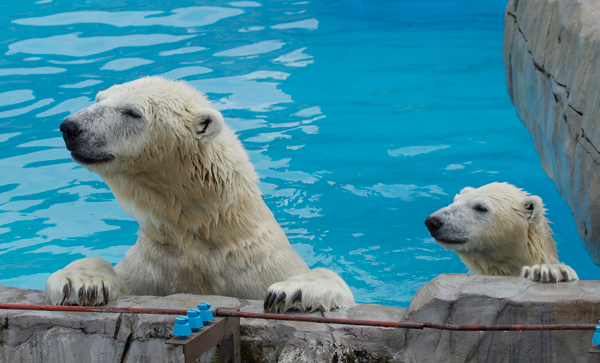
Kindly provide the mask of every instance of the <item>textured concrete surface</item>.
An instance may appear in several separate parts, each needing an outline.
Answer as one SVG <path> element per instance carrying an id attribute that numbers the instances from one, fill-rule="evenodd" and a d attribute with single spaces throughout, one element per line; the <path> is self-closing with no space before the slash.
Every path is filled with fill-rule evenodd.
<path id="1" fill-rule="evenodd" d="M 466 325 L 503 324 L 580 324 L 597 323 L 600 316 L 600 281 L 580 281 L 567 283 L 549 284 L 534 283 L 524 278 L 453 274 L 439 276 L 422 287 L 413 298 L 406 317 L 410 320 Z M 408 331 L 406 345 L 402 360 L 408 362 L 599 362 L 600 357 L 588 353 L 594 331 L 535 331 L 513 332 L 468 332 L 425 329 Z"/>
<path id="2" fill-rule="evenodd" d="M 507 88 L 519 117 L 532 135 L 545 172 L 555 181 L 559 190 L 573 212 L 581 240 L 596 264 L 600 264 L 600 70 L 600 0 L 510 0 L 506 9 L 503 53 L 507 77 Z"/>
<path id="3" fill-rule="evenodd" d="M 520 332 L 452 332 L 429 329 L 415 330 L 290 322 L 242 319 L 242 358 L 247 362 L 597 362 L 600 356 L 588 354 L 593 331 Z M 439 276 L 418 290 L 409 309 L 361 304 L 345 309 L 324 313 L 316 312 L 311 315 L 319 316 L 392 321 L 405 320 L 460 324 L 523 324 L 596 323 L 600 315 L 600 282 L 593 281 L 553 284 L 537 284 L 521 278 L 456 274 Z M 183 362 L 182 350 L 163 343 L 170 338 L 174 317 L 152 315 L 42 312 L 0 310 L 0 362 Z M 165 297 L 126 296 L 113 305 L 143 307 L 190 308 L 203 301 L 210 301 L 213 307 L 235 307 L 245 311 L 262 312 L 262 302 L 215 296 L 200 296 L 182 294 Z M 39 304 L 44 300 L 41 291 L 0 286 L 0 302 Z"/>

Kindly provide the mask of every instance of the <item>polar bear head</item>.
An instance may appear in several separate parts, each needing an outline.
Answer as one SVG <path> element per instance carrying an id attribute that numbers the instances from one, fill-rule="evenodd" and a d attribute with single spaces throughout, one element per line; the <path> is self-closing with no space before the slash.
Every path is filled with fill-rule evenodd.
<path id="1" fill-rule="evenodd" d="M 500 264 L 512 264 L 506 261 L 513 261 L 518 268 L 524 265 L 540 263 L 540 261 L 556 259 L 556 249 L 545 214 L 545 210 L 541 197 L 530 195 L 521 189 L 507 183 L 492 183 L 476 189 L 469 187 L 464 188 L 454 199 L 452 204 L 430 215 L 425 223 L 431 235 L 442 247 L 457 252 L 471 270 L 479 270 L 472 265 L 473 260 L 477 259 L 484 265 L 488 267 Z M 511 273 L 494 273 L 498 274 L 513 274 Z"/>
<path id="2" fill-rule="evenodd" d="M 171 81 L 158 77 L 147 77 L 114 86 L 98 93 L 94 104 L 67 118 L 60 126 L 66 146 L 74 161 L 91 171 L 98 173 L 109 186 L 123 210 L 141 223 L 149 217 L 158 228 L 163 224 L 180 227 L 183 233 L 200 228 L 199 224 L 214 224 L 223 215 L 230 216 L 237 207 L 236 198 L 259 200 L 260 192 L 256 185 L 257 177 L 239 140 L 225 123 L 222 114 L 214 108 L 204 95 L 183 81 Z M 203 225 L 204 230 L 215 230 L 207 227 Z"/>
<path id="3" fill-rule="evenodd" d="M 124 168 L 132 169 L 139 165 L 148 168 L 154 167 L 165 159 L 186 151 L 191 147 L 209 143 L 218 137 L 225 125 L 222 116 L 204 96 L 185 83 L 169 81 L 158 77 L 146 77 L 130 82 L 114 86 L 97 94 L 96 103 L 67 118 L 60 127 L 66 145 L 75 161 L 90 170 L 102 173 L 109 173 Z"/>

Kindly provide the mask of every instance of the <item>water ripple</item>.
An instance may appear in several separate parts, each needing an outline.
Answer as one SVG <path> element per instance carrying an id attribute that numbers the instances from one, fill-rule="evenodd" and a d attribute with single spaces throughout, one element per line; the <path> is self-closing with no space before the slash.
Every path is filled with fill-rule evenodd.
<path id="1" fill-rule="evenodd" d="M 126 70 L 140 66 L 150 64 L 154 62 L 154 61 L 146 59 L 140 58 L 121 58 L 114 60 L 110 61 L 101 67 L 100 70 L 106 70 L 121 71 Z"/>
<path id="2" fill-rule="evenodd" d="M 132 35 L 112 36 L 78 37 L 82 33 L 77 32 L 63 35 L 59 35 L 45 38 L 35 38 L 24 40 L 10 44 L 9 49 L 5 54 L 10 55 L 18 53 L 63 55 L 77 57 L 87 56 L 101 53 L 123 47 L 140 47 L 177 42 L 195 37 L 195 35 L 180 36 L 165 34 L 144 34 Z M 61 72 L 66 70 L 59 68 L 54 69 Z M 41 67 L 45 70 L 53 67 Z M 2 69 L 0 69 L 0 75 L 2 75 Z"/>
<path id="3" fill-rule="evenodd" d="M 196 27 L 213 24 L 222 19 L 244 14 L 244 10 L 229 8 L 200 6 L 202 7 L 192 7 L 173 9 L 172 15 L 164 16 L 156 16 L 165 12 L 161 11 L 126 11 L 118 12 L 96 11 L 87 11 L 69 12 L 41 17 L 27 18 L 12 20 L 13 23 L 22 25 L 45 26 L 49 26 L 66 25 L 88 23 L 98 23 L 111 25 L 119 27 L 140 26 L 151 26 L 158 25 L 176 27 Z"/>
<path id="4" fill-rule="evenodd" d="M 239 56 L 245 56 L 262 54 L 271 52 L 275 50 L 281 49 L 286 43 L 276 40 L 268 40 L 244 46 L 237 47 L 235 48 L 220 52 L 214 54 L 214 56 L 224 56 L 228 57 Z"/>
<path id="5" fill-rule="evenodd" d="M 300 29 L 315 30 L 319 27 L 318 26 L 319 23 L 317 19 L 311 18 L 313 19 L 308 19 L 294 22 L 278 24 L 270 27 L 273 29 L 294 29 L 298 28 Z"/>
<path id="6" fill-rule="evenodd" d="M 47 99 L 44 99 L 37 102 L 31 105 L 25 107 L 4 111 L 0 112 L 0 118 L 6 118 L 13 117 L 28 113 L 29 112 L 35 109 L 43 107 L 53 102 L 55 100 L 51 98 Z"/>
<path id="7" fill-rule="evenodd" d="M 290 75 L 289 73 L 272 71 L 256 71 L 245 75 L 198 80 L 190 82 L 192 85 L 206 93 L 218 98 L 214 103 L 217 108 L 221 110 L 246 109 L 255 112 L 263 112 L 273 110 L 275 105 L 293 102 L 290 96 L 279 89 L 279 83 L 265 80 L 284 80 Z"/>
<path id="8" fill-rule="evenodd" d="M 10 105 L 21 103 L 35 99 L 33 95 L 33 90 L 16 90 L 4 92 L 0 93 L 0 107 Z"/>
<path id="9" fill-rule="evenodd" d="M 36 68 L 0 68 L 0 76 L 19 75 L 33 75 L 48 74 L 52 74 L 61 73 L 67 70 L 63 68 L 49 67 L 38 67 Z"/>

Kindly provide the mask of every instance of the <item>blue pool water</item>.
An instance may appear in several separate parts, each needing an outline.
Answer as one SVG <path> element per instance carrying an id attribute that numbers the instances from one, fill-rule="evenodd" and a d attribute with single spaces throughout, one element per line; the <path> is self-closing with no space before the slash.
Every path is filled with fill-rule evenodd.
<path id="1" fill-rule="evenodd" d="M 429 214 L 451 202 L 454 194 L 467 185 L 476 187 L 494 181 L 508 181 L 542 197 L 547 204 L 563 262 L 572 265 L 583 279 L 595 279 L 600 268 L 593 264 L 581 245 L 569 209 L 542 170 L 529 134 L 519 121 L 506 93 L 501 52 L 505 0 L 291 1 L 143 1 L 131 6 L 125 1 L 78 1 L 40 0 L 0 5 L 0 50 L 4 55 L 0 61 L 0 284 L 42 289 L 49 274 L 77 258 L 99 256 L 117 264 L 136 239 L 137 224 L 123 213 L 101 178 L 72 163 L 57 127 L 65 117 L 92 103 L 96 93 L 113 85 L 151 74 L 186 80 L 209 95 L 241 138 L 260 176 L 264 198 L 287 233 L 293 246 L 312 267 L 328 267 L 338 271 L 351 287 L 358 302 L 406 306 L 419 286 L 441 273 L 467 272 L 455 254 L 443 250 L 429 236 L 423 222 Z"/>

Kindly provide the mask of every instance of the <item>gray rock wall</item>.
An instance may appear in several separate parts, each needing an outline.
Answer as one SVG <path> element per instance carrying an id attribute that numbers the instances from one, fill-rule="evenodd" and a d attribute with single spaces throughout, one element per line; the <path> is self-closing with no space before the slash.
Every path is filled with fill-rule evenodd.
<path id="1" fill-rule="evenodd" d="M 573 212 L 581 240 L 595 263 L 600 265 L 600 66 L 600 0 L 510 0 L 506 9 L 504 44 L 503 50 L 508 91 L 519 116 L 532 135 L 545 172 L 555 181 L 560 192 Z"/>
<path id="2" fill-rule="evenodd" d="M 247 362 L 598 362 L 600 356 L 587 353 L 594 331 L 520 332 L 452 332 L 429 329 L 415 330 L 290 322 L 242 319 L 242 358 Z M 554 284 L 536 284 L 524 279 L 511 277 L 492 277 L 460 274 L 439 276 L 420 289 L 408 309 L 363 304 L 322 314 L 318 312 L 312 315 L 358 319 L 394 321 L 406 320 L 472 325 L 487 324 L 523 324 L 596 323 L 600 315 L 600 282 L 594 281 Z M 184 362 L 181 349 L 163 343 L 172 336 L 173 316 L 85 313 L 68 313 L 0 310 L 0 362 Z M 118 300 L 116 306 L 156 307 L 184 309 L 194 307 L 198 302 L 209 301 L 213 307 L 235 307 L 245 311 L 262 312 L 262 302 L 215 296 L 200 296 L 181 294 L 166 297 L 128 296 Z M 42 291 L 4 287 L 0 286 L 0 302 L 39 304 L 43 301 Z"/>

